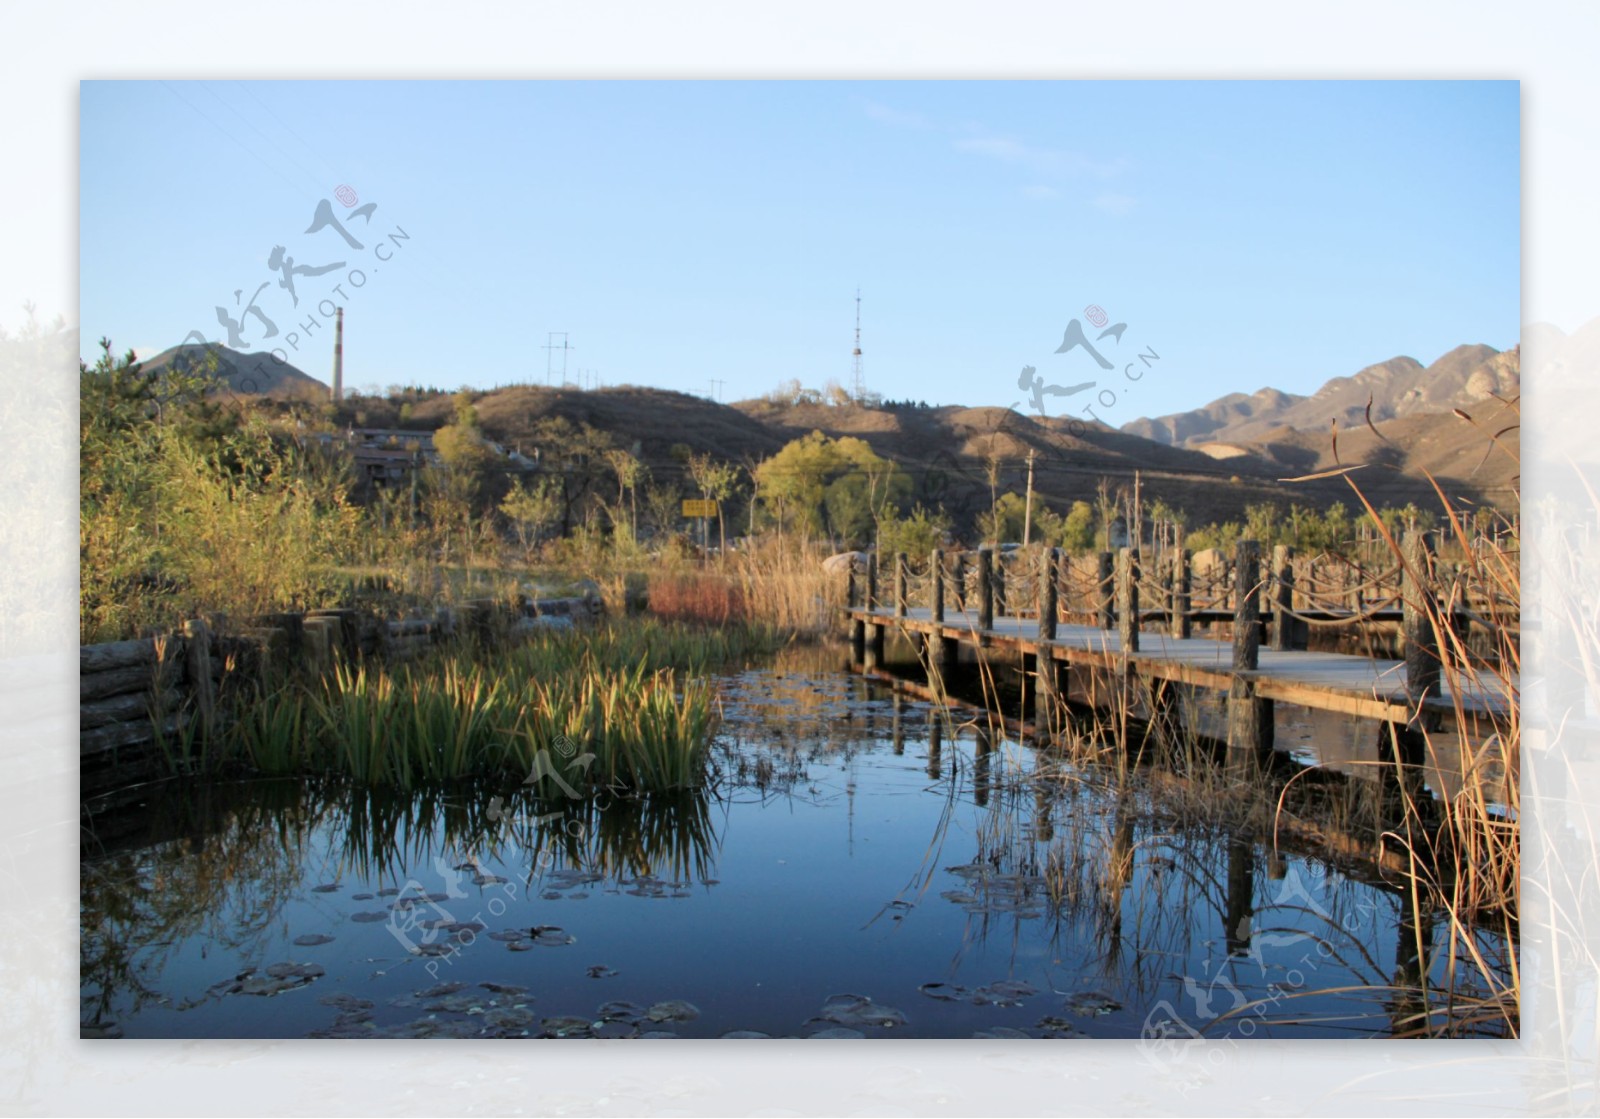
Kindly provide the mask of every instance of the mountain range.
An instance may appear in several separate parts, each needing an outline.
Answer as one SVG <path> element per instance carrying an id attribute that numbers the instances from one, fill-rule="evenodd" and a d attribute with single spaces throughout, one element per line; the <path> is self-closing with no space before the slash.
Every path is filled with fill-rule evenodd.
<path id="1" fill-rule="evenodd" d="M 1458 346 L 1426 367 L 1410 356 L 1399 356 L 1367 367 L 1352 375 L 1332 378 L 1309 397 L 1265 387 L 1252 394 L 1232 393 L 1191 411 L 1135 420 L 1121 428 L 1126 432 L 1169 445 L 1203 449 L 1209 444 L 1259 444 L 1283 438 L 1285 429 L 1322 435 L 1419 414 L 1447 414 L 1458 408 L 1471 412 L 1498 397 L 1506 401 L 1520 396 L 1520 346 L 1504 352 L 1481 344 Z"/>

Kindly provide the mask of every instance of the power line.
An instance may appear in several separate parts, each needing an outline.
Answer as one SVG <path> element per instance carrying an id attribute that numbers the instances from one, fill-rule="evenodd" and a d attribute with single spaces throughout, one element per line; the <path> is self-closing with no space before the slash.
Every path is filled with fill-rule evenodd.
<path id="1" fill-rule="evenodd" d="M 315 159 L 322 163 L 325 170 L 330 172 L 330 178 L 337 177 L 337 169 L 325 158 L 286 123 L 263 101 L 252 90 L 249 83 L 240 82 L 239 87 L 253 100 L 281 127 L 297 140 Z"/>
<path id="2" fill-rule="evenodd" d="M 326 191 L 326 186 L 318 181 L 317 177 L 286 152 L 252 122 L 220 97 L 210 84 L 202 81 L 197 83 L 204 89 L 220 104 L 249 127 L 281 155 L 295 165 L 319 191 Z"/>
<path id="3" fill-rule="evenodd" d="M 284 175 L 278 167 L 263 159 L 231 132 L 177 91 L 170 81 L 162 80 L 161 84 L 171 92 L 174 96 L 233 142 L 250 157 L 260 162 L 281 179 L 287 186 L 297 191 L 301 189 Z"/>

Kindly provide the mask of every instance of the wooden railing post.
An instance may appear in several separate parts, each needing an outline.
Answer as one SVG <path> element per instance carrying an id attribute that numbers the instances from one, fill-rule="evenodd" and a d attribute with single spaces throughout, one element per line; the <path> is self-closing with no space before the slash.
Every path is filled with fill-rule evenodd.
<path id="1" fill-rule="evenodd" d="M 1114 627 L 1113 570 L 1113 556 L 1109 551 L 1103 551 L 1098 554 L 1095 612 L 1098 616 L 1098 628 L 1109 631 Z"/>
<path id="2" fill-rule="evenodd" d="M 1292 561 L 1294 553 L 1293 548 L 1287 545 L 1276 545 L 1273 551 L 1271 588 L 1272 588 L 1271 648 L 1276 651 L 1290 650 L 1293 646 L 1294 622 L 1292 615 L 1294 576 Z"/>
<path id="3" fill-rule="evenodd" d="M 196 712 L 200 720 L 203 738 L 210 739 L 215 729 L 215 701 L 211 668 L 209 628 L 204 620 L 196 619 L 184 622 L 183 631 L 186 641 L 186 666 L 191 693 L 194 699 Z"/>
<path id="4" fill-rule="evenodd" d="M 943 552 L 937 548 L 932 551 L 930 561 L 930 619 L 934 625 L 943 625 L 945 614 L 945 577 Z"/>
<path id="5" fill-rule="evenodd" d="M 1005 552 L 995 551 L 993 555 L 992 588 L 993 603 L 992 614 L 997 617 L 1004 617 L 1007 613 L 1007 584 L 1005 560 Z"/>
<path id="6" fill-rule="evenodd" d="M 895 589 L 895 616 L 903 619 L 907 613 L 908 571 L 908 563 L 906 553 L 897 551 L 896 556 Z"/>
<path id="7" fill-rule="evenodd" d="M 1125 547 L 1119 550 L 1116 574 L 1116 588 L 1118 628 L 1122 652 L 1127 653 L 1137 652 L 1139 636 L 1139 600 L 1137 583 L 1139 575 L 1139 555 L 1133 548 Z"/>
<path id="8" fill-rule="evenodd" d="M 878 587 L 878 568 L 876 552 L 870 552 L 868 556 L 866 578 L 866 595 L 865 608 L 869 610 L 875 610 L 879 604 Z"/>
<path id="9" fill-rule="evenodd" d="M 979 615 L 978 624 L 980 632 L 980 641 L 986 638 L 987 631 L 992 629 L 994 618 L 993 573 L 993 556 L 991 550 L 985 548 L 978 551 L 978 577 Z"/>
<path id="10" fill-rule="evenodd" d="M 967 561 L 967 553 L 963 551 L 958 551 L 953 558 L 951 577 L 951 586 L 953 594 L 952 603 L 955 609 L 962 612 L 967 609 L 966 577 Z"/>
<path id="11" fill-rule="evenodd" d="M 1242 540 L 1237 543 L 1235 565 L 1237 592 L 1233 623 L 1232 675 L 1228 708 L 1228 743 L 1234 760 L 1262 762 L 1270 753 L 1273 733 L 1271 701 L 1258 699 L 1253 674 L 1259 667 L 1259 616 L 1260 546 L 1255 540 Z"/>
<path id="12" fill-rule="evenodd" d="M 1425 695 L 1438 696 L 1441 670 L 1440 652 L 1433 620 L 1439 608 L 1434 596 L 1434 552 L 1432 539 L 1424 532 L 1408 532 L 1403 539 L 1402 590 L 1402 611 L 1407 694 L 1415 702 Z"/>
<path id="13" fill-rule="evenodd" d="M 1072 574 L 1072 556 L 1064 549 L 1054 549 L 1057 555 L 1056 576 L 1058 591 L 1058 603 L 1064 604 L 1070 614 L 1072 607 L 1069 597 L 1070 589 L 1073 585 Z"/>
<path id="14" fill-rule="evenodd" d="M 1170 630 L 1173 636 L 1187 639 L 1192 633 L 1191 603 L 1192 599 L 1192 552 L 1188 549 L 1178 549 L 1174 555 L 1175 571 L 1172 605 L 1173 611 Z"/>
<path id="15" fill-rule="evenodd" d="M 1058 603 L 1058 598 L 1056 578 L 1059 549 L 1047 548 L 1041 553 L 1039 574 L 1038 635 L 1040 641 L 1052 641 L 1056 638 Z"/>

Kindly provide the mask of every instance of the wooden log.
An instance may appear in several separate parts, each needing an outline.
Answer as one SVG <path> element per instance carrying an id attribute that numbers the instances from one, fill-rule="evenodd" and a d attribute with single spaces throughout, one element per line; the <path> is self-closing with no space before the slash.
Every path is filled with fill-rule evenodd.
<path id="1" fill-rule="evenodd" d="M 1103 551 L 1098 554 L 1096 602 L 1094 608 L 1098 616 L 1098 628 L 1109 631 L 1116 627 L 1113 570 L 1114 563 L 1112 552 Z"/>
<path id="2" fill-rule="evenodd" d="M 978 550 L 978 578 L 979 618 L 980 642 L 987 645 L 987 633 L 992 628 L 994 619 L 993 568 L 993 553 L 987 548 Z"/>
<path id="3" fill-rule="evenodd" d="M 332 670 L 333 654 L 338 642 L 337 633 L 338 623 L 336 619 L 306 618 L 303 624 L 302 667 L 310 674 L 320 676 Z"/>
<path id="4" fill-rule="evenodd" d="M 160 713 L 170 712 L 181 702 L 182 693 L 173 687 L 157 692 L 148 690 L 114 696 L 80 705 L 80 731 L 113 724 L 150 718 L 153 710 Z"/>
<path id="5" fill-rule="evenodd" d="M 884 662 L 884 648 L 886 627 L 880 623 L 868 626 L 867 643 L 865 654 L 864 665 L 869 671 L 878 669 Z"/>
<path id="6" fill-rule="evenodd" d="M 144 693 L 156 688 L 169 686 L 178 680 L 179 670 L 176 662 L 168 661 L 158 665 L 154 662 L 80 676 L 80 703 L 86 703 L 111 697 L 134 693 Z"/>
<path id="7" fill-rule="evenodd" d="M 139 719 L 80 731 L 80 759 L 92 758 L 123 748 L 153 744 L 157 733 L 157 724 L 148 719 Z M 167 716 L 159 725 L 161 733 L 170 737 L 180 732 L 186 722 L 182 713 Z"/>
<path id="8" fill-rule="evenodd" d="M 211 672 L 211 637 L 206 622 L 200 619 L 185 621 L 184 632 L 187 644 L 187 661 L 189 692 L 204 735 L 209 738 L 215 730 L 215 697 Z"/>
<path id="9" fill-rule="evenodd" d="M 1058 605 L 1056 576 L 1059 549 L 1047 548 L 1041 552 L 1038 588 L 1038 636 L 1040 641 L 1052 641 L 1056 638 Z"/>
<path id="10" fill-rule="evenodd" d="M 158 647 L 165 646 L 163 659 L 171 659 L 180 654 L 172 639 L 141 638 L 132 640 L 84 646 L 80 647 L 80 675 L 85 676 L 103 672 L 153 664 L 157 659 Z"/>
<path id="11" fill-rule="evenodd" d="M 303 638 L 303 626 L 305 617 L 304 613 L 275 613 L 263 615 L 254 620 L 256 627 L 281 630 L 284 634 L 282 647 L 285 659 L 282 663 L 292 663 L 300 656 Z"/>
<path id="12" fill-rule="evenodd" d="M 865 638 L 865 623 L 860 617 L 852 618 L 850 625 L 850 641 L 852 653 L 852 662 L 858 664 L 864 663 L 866 643 Z"/>
<path id="13" fill-rule="evenodd" d="M 1284 651 L 1293 648 L 1294 620 L 1290 613 L 1293 602 L 1294 573 L 1293 566 L 1293 549 L 1286 545 L 1276 545 L 1273 550 L 1271 588 L 1271 599 L 1272 607 L 1270 633 L 1270 647 L 1276 651 Z"/>
<path id="14" fill-rule="evenodd" d="M 1192 636 L 1192 619 L 1190 615 L 1192 599 L 1192 552 L 1187 549 L 1178 549 L 1174 555 L 1175 572 L 1172 604 L 1171 635 L 1185 640 Z"/>
<path id="15" fill-rule="evenodd" d="M 338 654 L 350 660 L 354 660 L 360 651 L 361 639 L 361 615 L 357 610 L 341 608 L 329 608 L 308 612 L 307 619 L 328 618 L 335 620 L 338 624 L 332 636 L 335 642 Z"/>
<path id="16" fill-rule="evenodd" d="M 907 614 L 907 602 L 909 573 L 907 555 L 902 551 L 895 554 L 895 598 L 894 609 L 896 617 L 904 618 Z"/>
<path id="17" fill-rule="evenodd" d="M 931 554 L 930 563 L 930 619 L 936 625 L 942 625 L 945 619 L 945 577 L 943 552 L 939 549 L 934 549 Z"/>
<path id="18" fill-rule="evenodd" d="M 1139 597 L 1138 593 L 1139 563 L 1138 553 L 1131 548 L 1125 547 L 1119 550 L 1116 572 L 1116 587 L 1118 630 L 1123 654 L 1138 652 L 1139 646 Z"/>

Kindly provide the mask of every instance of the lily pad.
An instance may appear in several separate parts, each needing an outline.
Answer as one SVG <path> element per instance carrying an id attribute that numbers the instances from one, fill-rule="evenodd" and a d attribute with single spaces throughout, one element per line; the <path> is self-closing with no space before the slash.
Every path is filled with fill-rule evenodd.
<path id="1" fill-rule="evenodd" d="M 617 970 L 604 965 L 596 965 L 588 967 L 586 973 L 589 978 L 597 979 L 613 977 L 619 974 Z"/>
<path id="2" fill-rule="evenodd" d="M 529 936 L 528 931 L 523 929 L 506 929 L 487 934 L 489 939 L 501 942 L 514 942 L 527 940 Z"/>
<path id="3" fill-rule="evenodd" d="M 1122 1004 L 1100 992 L 1080 992 L 1067 997 L 1064 1002 L 1065 1009 L 1081 1016 L 1104 1016 L 1122 1008 Z"/>
<path id="4" fill-rule="evenodd" d="M 488 1009 L 483 999 L 473 994 L 453 994 L 431 1000 L 425 1004 L 424 1009 L 431 1012 L 465 1014 L 482 1014 Z"/>
<path id="5" fill-rule="evenodd" d="M 771 1039 L 772 1035 L 757 1031 L 738 1030 L 725 1033 L 720 1037 L 723 1039 Z"/>
<path id="6" fill-rule="evenodd" d="M 480 982 L 479 987 L 497 994 L 520 996 L 526 995 L 530 992 L 527 987 L 490 981 Z"/>
<path id="7" fill-rule="evenodd" d="M 907 1019 L 901 1010 L 875 1003 L 867 996 L 851 994 L 837 994 L 829 997 L 823 1007 L 819 1017 L 849 1028 L 872 1026 L 888 1029 L 906 1025 Z"/>
<path id="8" fill-rule="evenodd" d="M 502 1030 L 525 1030 L 533 1025 L 536 1019 L 535 1015 L 527 1009 L 514 1007 L 489 1009 L 482 1018 L 486 1026 Z"/>
<path id="9" fill-rule="evenodd" d="M 359 892 L 351 895 L 351 900 L 359 901 L 372 900 L 375 896 L 372 892 Z"/>
<path id="10" fill-rule="evenodd" d="M 312 887 L 312 892 L 323 893 L 328 893 L 335 892 L 343 887 L 337 883 L 326 883 Z"/>
<path id="11" fill-rule="evenodd" d="M 374 1002 L 345 992 L 339 992 L 323 996 L 318 1001 L 322 1004 L 349 1013 L 368 1010 L 374 1007 Z"/>
<path id="12" fill-rule="evenodd" d="M 632 1023 L 620 1020 L 609 1020 L 594 1025 L 591 1030 L 593 1037 L 604 1039 L 620 1039 L 637 1037 L 639 1033 L 638 1027 Z"/>
<path id="13" fill-rule="evenodd" d="M 650 1021 L 660 1023 L 692 1020 L 699 1017 L 701 1012 L 696 1006 L 683 1000 L 666 1000 L 652 1005 L 646 1012 L 646 1016 Z"/>
<path id="14" fill-rule="evenodd" d="M 648 1012 L 646 1008 L 626 1000 L 613 1000 L 600 1005 L 597 1011 L 598 1016 L 603 1019 L 635 1021 L 645 1018 Z"/>
<path id="15" fill-rule="evenodd" d="M 510 951 L 517 952 L 529 951 L 533 949 L 534 945 L 532 941 L 524 939 L 517 939 L 507 943 L 507 947 Z"/>
<path id="16" fill-rule="evenodd" d="M 386 911 L 361 911 L 351 915 L 350 920 L 357 923 L 370 923 L 385 922 L 390 920 L 391 914 Z"/>
<path id="17" fill-rule="evenodd" d="M 309 947 L 330 943 L 336 938 L 323 934 L 304 934 L 295 938 L 292 942 L 295 946 Z"/>
<path id="18" fill-rule="evenodd" d="M 589 1019 L 567 1016 L 544 1018 L 540 1024 L 544 1032 L 555 1037 L 589 1037 L 593 1024 Z"/>
<path id="19" fill-rule="evenodd" d="M 808 1039 L 832 1040 L 837 1039 L 856 1039 L 865 1038 L 865 1034 L 858 1030 L 839 1027 L 831 1027 L 806 1035 Z"/>

